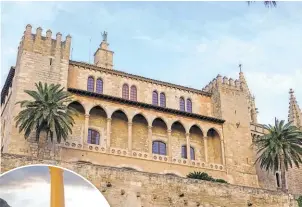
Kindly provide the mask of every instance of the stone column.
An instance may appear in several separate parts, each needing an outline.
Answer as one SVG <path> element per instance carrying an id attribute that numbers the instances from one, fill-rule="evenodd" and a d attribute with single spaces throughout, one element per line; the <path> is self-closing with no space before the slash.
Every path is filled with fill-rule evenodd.
<path id="1" fill-rule="evenodd" d="M 128 122 L 128 151 L 131 156 L 132 152 L 131 154 L 132 151 L 132 122 Z"/>
<path id="2" fill-rule="evenodd" d="M 188 133 L 186 133 L 186 139 L 187 147 L 186 145 L 187 151 L 187 158 L 189 162 L 191 161 L 190 152 L 190 134 Z"/>
<path id="3" fill-rule="evenodd" d="M 88 135 L 89 123 L 89 116 L 90 116 L 89 114 L 85 114 L 85 120 L 84 133 L 84 137 L 82 139 L 82 145 L 83 147 L 85 143 L 86 144 L 88 139 Z"/>
<path id="4" fill-rule="evenodd" d="M 171 129 L 169 129 L 167 130 L 168 142 L 168 152 L 169 160 L 172 161 L 172 146 L 171 133 Z"/>
<path id="5" fill-rule="evenodd" d="M 148 134 L 149 146 L 149 150 L 150 158 L 152 158 L 152 126 L 148 126 Z"/>
<path id="6" fill-rule="evenodd" d="M 109 153 L 110 150 L 110 142 L 111 128 L 111 121 L 112 119 L 111 118 L 107 118 L 107 133 L 106 137 L 107 135 L 106 144 L 106 148 Z"/>
<path id="7" fill-rule="evenodd" d="M 207 164 L 208 160 L 208 148 L 207 141 L 208 137 L 205 136 L 204 139 L 204 151 L 205 161 Z"/>
<path id="8" fill-rule="evenodd" d="M 225 158 L 224 145 L 224 141 L 225 140 L 221 139 L 221 152 L 222 164 L 225 165 Z"/>

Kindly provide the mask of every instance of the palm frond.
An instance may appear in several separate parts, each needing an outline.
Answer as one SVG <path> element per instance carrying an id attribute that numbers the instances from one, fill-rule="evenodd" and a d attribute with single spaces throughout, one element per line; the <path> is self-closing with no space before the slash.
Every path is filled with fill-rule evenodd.
<path id="1" fill-rule="evenodd" d="M 66 106 L 72 101 L 71 95 L 67 92 L 58 84 L 49 84 L 40 82 L 35 84 L 37 90 L 25 90 L 24 92 L 30 96 L 31 100 L 25 100 L 15 103 L 20 104 L 21 108 L 23 108 L 15 118 L 16 123 L 16 127 L 18 127 L 20 132 L 24 131 L 24 137 L 27 139 L 32 133 L 35 129 L 36 135 L 36 139 L 39 140 L 40 135 L 42 131 L 45 131 L 48 138 L 49 136 L 52 142 L 55 136 L 59 143 L 63 138 L 65 140 L 68 135 L 72 133 L 72 127 L 75 122 L 72 116 L 77 115 L 75 110 Z"/>

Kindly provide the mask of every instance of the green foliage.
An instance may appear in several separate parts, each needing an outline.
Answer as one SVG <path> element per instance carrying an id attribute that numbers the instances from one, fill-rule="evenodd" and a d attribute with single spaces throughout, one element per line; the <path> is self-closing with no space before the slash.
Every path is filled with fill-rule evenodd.
<path id="1" fill-rule="evenodd" d="M 260 167 L 267 171 L 271 171 L 275 172 L 281 170 L 281 166 L 284 166 L 286 171 L 294 165 L 299 168 L 299 164 L 302 164 L 302 132 L 298 128 L 294 126 L 290 123 L 285 124 L 284 120 L 280 121 L 275 118 L 275 125 L 264 125 L 264 127 L 268 132 L 268 133 L 260 137 L 253 140 L 253 145 L 256 145 L 258 157 L 256 162 L 260 163 Z"/>
<path id="2" fill-rule="evenodd" d="M 263 2 L 265 6 L 266 7 L 270 8 L 271 7 L 277 7 L 277 2 L 275 1 L 263 1 Z M 249 5 L 255 2 L 256 1 L 247 1 Z"/>
<path id="3" fill-rule="evenodd" d="M 53 84 L 49 85 L 46 83 L 43 85 L 40 81 L 39 84 L 35 84 L 37 90 L 35 91 L 25 90 L 24 92 L 28 94 L 33 100 L 26 100 L 18 102 L 23 110 L 19 112 L 15 119 L 16 123 L 16 127 L 19 127 L 19 132 L 24 131 L 24 136 L 26 140 L 34 130 L 36 133 L 36 140 L 38 141 L 42 131 L 46 132 L 48 138 L 49 135 L 52 142 L 55 134 L 59 144 L 62 139 L 66 140 L 67 136 L 72 133 L 71 127 L 73 126 L 74 122 L 72 115 L 76 114 L 76 111 L 67 107 L 68 102 L 72 101 L 69 93 L 62 88 L 59 84 L 55 85 Z"/>
<path id="4" fill-rule="evenodd" d="M 188 178 L 203 180 L 214 182 L 227 183 L 225 180 L 221 179 L 215 179 L 206 173 L 204 172 L 198 172 L 194 171 L 194 172 L 188 174 L 187 177 Z"/>
<path id="5" fill-rule="evenodd" d="M 297 198 L 298 206 L 298 207 L 302 207 L 302 194 L 301 196 L 299 196 L 298 200 Z"/>
<path id="6" fill-rule="evenodd" d="M 215 182 L 226 183 L 228 182 L 222 179 L 215 179 Z"/>

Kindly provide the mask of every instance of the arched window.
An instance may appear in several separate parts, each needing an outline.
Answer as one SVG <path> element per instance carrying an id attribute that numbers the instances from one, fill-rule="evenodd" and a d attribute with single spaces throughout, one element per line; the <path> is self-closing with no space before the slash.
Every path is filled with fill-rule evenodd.
<path id="1" fill-rule="evenodd" d="M 98 131 L 92 129 L 88 129 L 88 138 L 87 142 L 90 144 L 94 144 L 99 145 L 100 143 L 99 144 L 100 140 L 100 136 L 99 132 L 96 132 Z"/>
<path id="2" fill-rule="evenodd" d="M 180 106 L 180 110 L 183 111 L 185 111 L 185 101 L 183 97 L 180 97 L 180 103 L 179 101 Z"/>
<path id="3" fill-rule="evenodd" d="M 158 105 L 158 95 L 157 91 L 153 91 L 152 98 L 152 104 L 154 105 Z"/>
<path id="4" fill-rule="evenodd" d="M 137 101 L 137 90 L 136 86 L 132 85 L 131 88 L 130 100 L 135 101 Z"/>
<path id="5" fill-rule="evenodd" d="M 280 188 L 280 175 L 277 171 L 276 173 L 276 179 L 277 187 Z"/>
<path id="6" fill-rule="evenodd" d="M 187 99 L 187 112 L 193 113 L 192 112 L 192 103 L 191 99 Z"/>
<path id="7" fill-rule="evenodd" d="M 100 79 L 97 79 L 96 84 L 96 92 L 102 94 L 103 92 L 103 83 L 102 79 L 98 78 Z"/>
<path id="8" fill-rule="evenodd" d="M 187 159 L 187 146 L 185 145 L 183 145 L 181 151 L 181 156 L 182 158 Z M 190 150 L 190 156 L 191 160 L 195 160 L 195 151 L 193 147 L 191 145 Z"/>
<path id="9" fill-rule="evenodd" d="M 166 144 L 164 142 L 160 141 L 153 141 L 152 148 L 152 153 L 156 154 L 165 155 L 166 155 Z"/>
<path id="10" fill-rule="evenodd" d="M 91 92 L 94 92 L 94 78 L 90 76 L 89 78 L 88 76 L 87 85 L 87 90 Z"/>
<path id="11" fill-rule="evenodd" d="M 129 99 L 129 88 L 128 84 L 124 84 L 122 90 L 122 98 L 127 99 Z"/>
<path id="12" fill-rule="evenodd" d="M 162 107 L 166 107 L 166 98 L 164 93 L 160 93 L 160 106 Z"/>

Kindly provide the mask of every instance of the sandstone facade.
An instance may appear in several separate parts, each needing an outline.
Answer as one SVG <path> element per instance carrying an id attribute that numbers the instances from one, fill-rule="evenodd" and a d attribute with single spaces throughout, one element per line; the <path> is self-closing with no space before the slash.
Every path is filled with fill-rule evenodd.
<path id="1" fill-rule="evenodd" d="M 190 88 L 130 74 L 116 70 L 113 66 L 113 52 L 109 50 L 109 45 L 105 39 L 95 53 L 95 64 L 90 64 L 69 60 L 70 52 L 71 36 L 68 35 L 63 42 L 61 33 L 57 33 L 56 39 L 52 39 L 52 34 L 49 29 L 46 33 L 46 37 L 42 36 L 42 29 L 38 27 L 36 34 L 32 34 L 32 27 L 28 25 L 19 47 L 16 66 L 12 67 L 1 94 L 1 146 L 3 155 L 11 154 L 49 160 L 61 160 L 57 163 L 89 162 L 95 165 L 105 165 L 113 167 L 130 168 L 144 172 L 184 176 L 193 171 L 204 171 L 215 177 L 225 179 L 230 183 L 236 185 L 267 188 L 277 190 L 275 175 L 269 175 L 269 182 L 261 170 L 254 166 L 256 155 L 252 146 L 252 136 L 258 136 L 264 133 L 263 128 L 257 122 L 257 109 L 255 105 L 255 99 L 250 93 L 244 74 L 240 71 L 238 79 L 234 80 L 219 75 L 201 90 Z M 20 107 L 14 103 L 29 98 L 23 90 L 33 90 L 37 81 L 60 84 L 73 95 L 75 101 L 70 103 L 70 107 L 76 108 L 80 115 L 75 118 L 75 125 L 72 133 L 64 143 L 54 145 L 47 140 L 43 139 L 38 143 L 34 141 L 34 135 L 28 140 L 24 140 L 23 136 L 15 126 L 14 117 L 19 113 Z M 302 193 L 301 182 L 297 184 L 297 180 L 302 180 L 298 170 L 294 170 L 288 174 L 288 188 L 291 193 Z M 19 160 L 14 167 L 29 163 Z M 3 159 L 2 166 L 8 166 L 8 159 Z M 91 141 L 91 136 L 99 141 Z M 127 172 L 120 177 L 128 176 Z M 298 119 L 296 114 L 293 118 Z"/>

